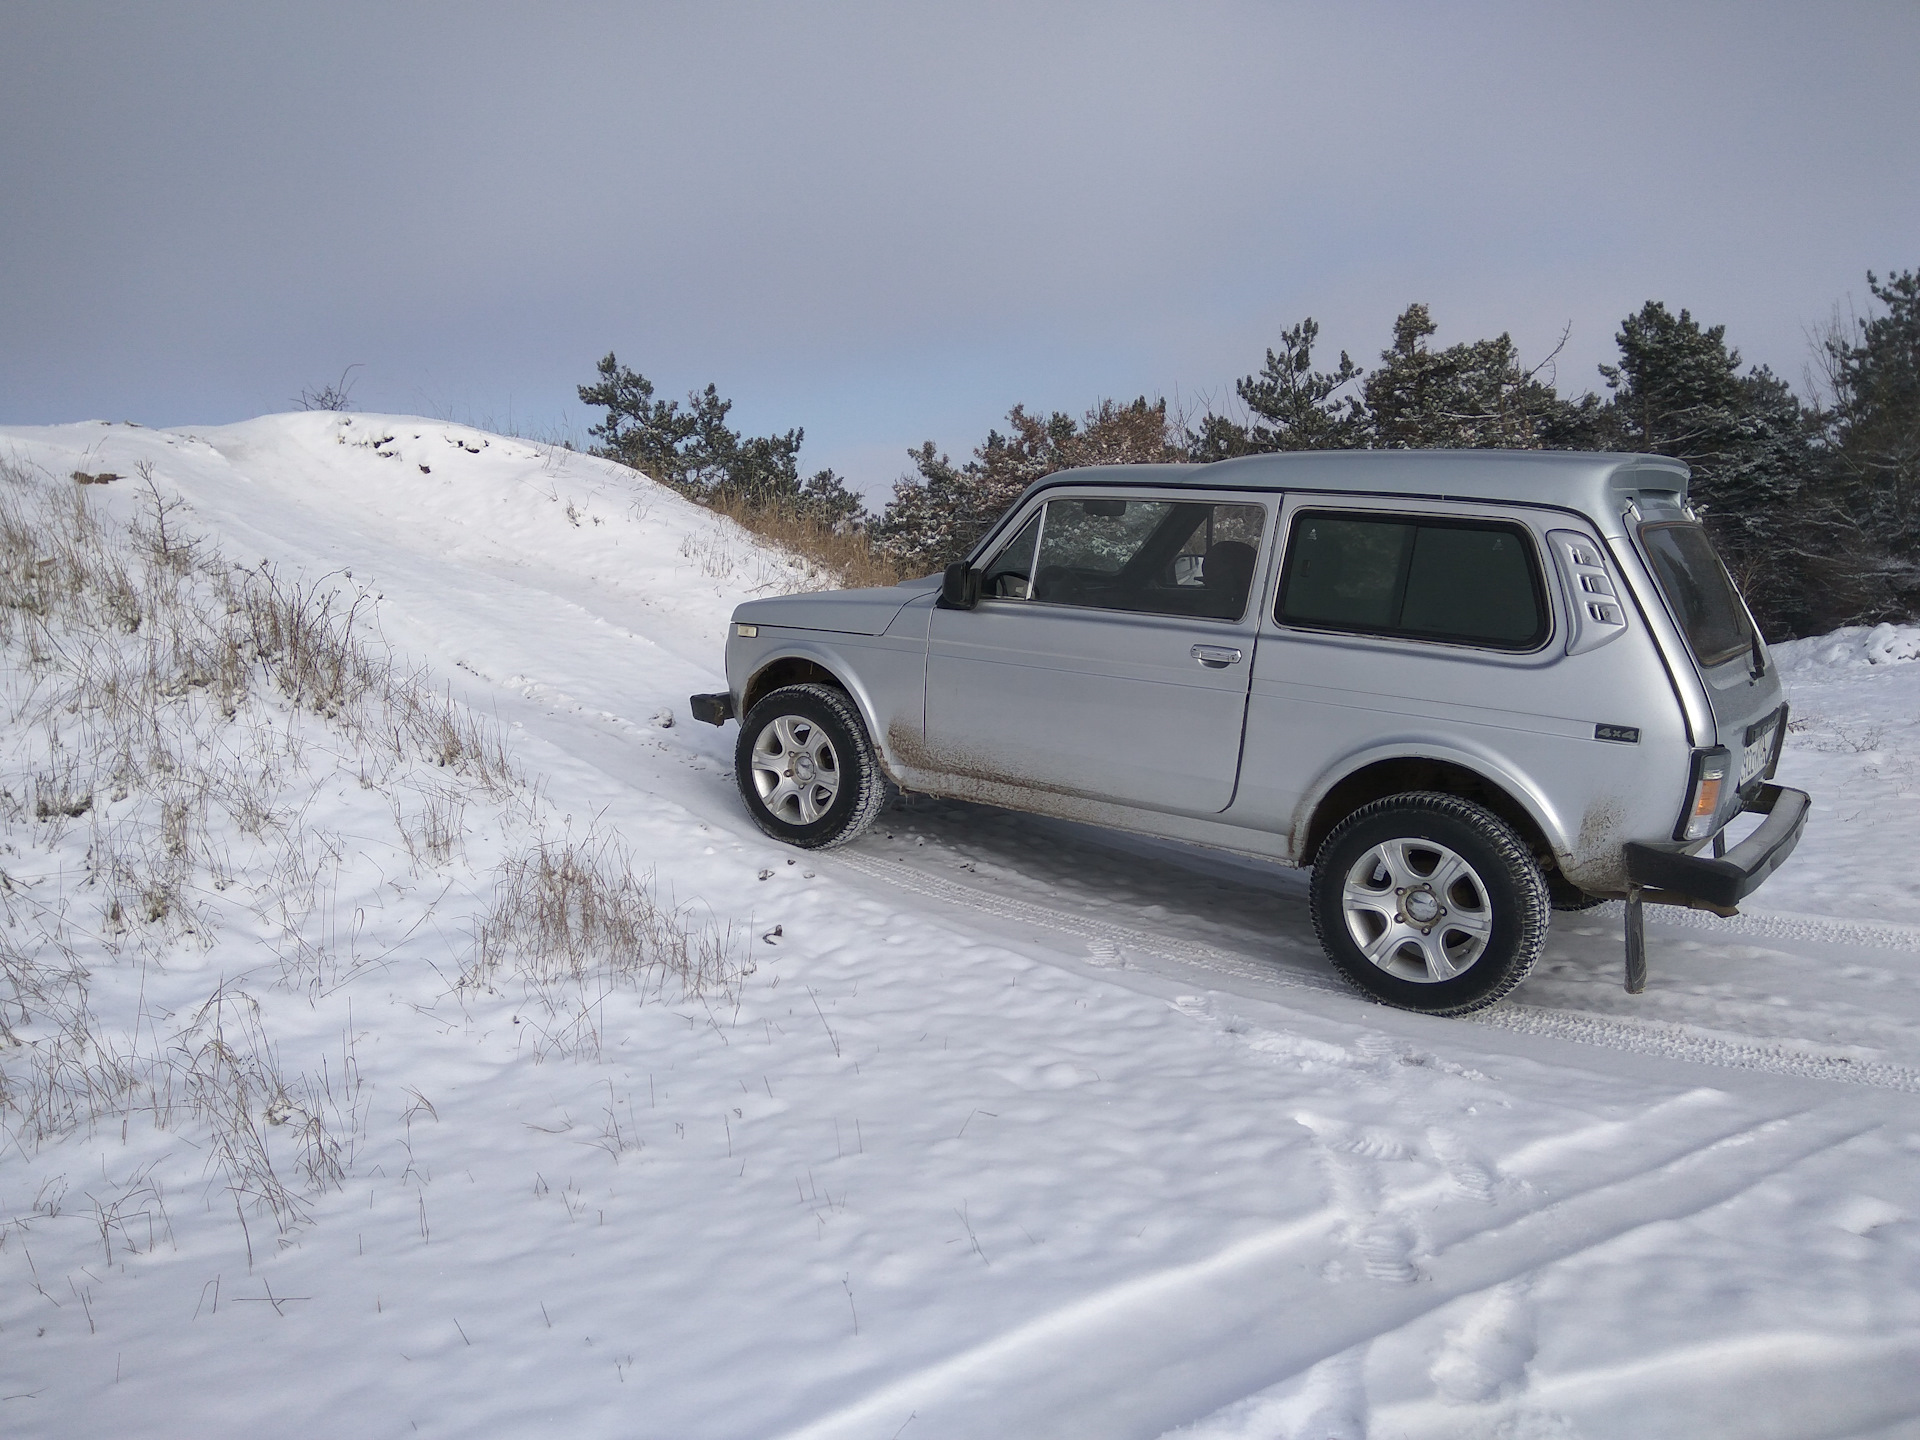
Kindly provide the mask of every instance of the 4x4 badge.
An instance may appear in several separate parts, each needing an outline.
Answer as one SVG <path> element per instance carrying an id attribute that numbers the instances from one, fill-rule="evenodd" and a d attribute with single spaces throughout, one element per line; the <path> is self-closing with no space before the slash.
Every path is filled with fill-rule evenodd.
<path id="1" fill-rule="evenodd" d="M 1634 744 L 1640 743 L 1640 730 L 1636 727 L 1600 723 L 1595 726 L 1594 738 L 1598 740 Z"/>

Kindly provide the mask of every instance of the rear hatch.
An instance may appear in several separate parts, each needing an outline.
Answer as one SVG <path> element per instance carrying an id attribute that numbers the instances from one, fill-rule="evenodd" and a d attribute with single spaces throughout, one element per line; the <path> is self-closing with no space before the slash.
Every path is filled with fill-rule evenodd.
<path id="1" fill-rule="evenodd" d="M 1685 639 L 1705 688 L 1719 743 L 1729 751 L 1738 793 L 1748 799 L 1771 774 L 1785 726 L 1784 696 L 1778 673 L 1737 589 L 1699 522 L 1680 513 L 1653 514 L 1638 526 L 1638 541 L 1669 611 Z M 1728 794 L 1728 814 L 1735 808 Z"/>

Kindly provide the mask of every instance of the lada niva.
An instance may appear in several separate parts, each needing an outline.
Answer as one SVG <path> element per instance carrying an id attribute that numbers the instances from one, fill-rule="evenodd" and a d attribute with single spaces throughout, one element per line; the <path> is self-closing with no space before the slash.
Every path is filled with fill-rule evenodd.
<path id="1" fill-rule="evenodd" d="M 1037 481 L 976 546 L 943 574 L 891 587 L 757 599 L 736 609 L 726 649 L 727 693 L 691 697 L 695 716 L 719 725 L 738 716 L 737 786 L 763 831 L 801 848 L 841 845 L 863 832 L 897 788 L 1105 825 L 1311 867 L 1311 918 L 1334 966 L 1369 997 L 1404 1008 L 1453 1015 L 1494 1003 L 1524 979 L 1543 946 L 1551 911 L 1625 899 L 1627 989 L 1645 986 L 1643 904 L 1681 904 L 1728 914 L 1792 852 L 1809 812 L 1807 794 L 1771 784 L 1788 724 L 1780 681 L 1761 636 L 1687 499 L 1688 468 L 1661 456 L 1550 452 L 1358 451 L 1251 456 L 1204 465 L 1111 466 L 1058 472 Z"/>

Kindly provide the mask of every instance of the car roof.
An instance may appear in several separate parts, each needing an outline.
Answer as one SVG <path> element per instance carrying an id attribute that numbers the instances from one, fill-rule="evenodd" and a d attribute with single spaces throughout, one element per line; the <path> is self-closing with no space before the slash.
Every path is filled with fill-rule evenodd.
<path id="1" fill-rule="evenodd" d="M 1576 510 L 1614 530 L 1626 499 L 1657 496 L 1671 506 L 1684 504 L 1690 470 L 1683 462 L 1667 457 L 1637 453 L 1503 450 L 1365 450 L 1289 452 L 1246 456 L 1205 464 L 1091 466 L 1052 473 L 1031 485 L 1021 499 L 1057 486 L 1127 485 L 1370 494 L 1547 505 Z"/>

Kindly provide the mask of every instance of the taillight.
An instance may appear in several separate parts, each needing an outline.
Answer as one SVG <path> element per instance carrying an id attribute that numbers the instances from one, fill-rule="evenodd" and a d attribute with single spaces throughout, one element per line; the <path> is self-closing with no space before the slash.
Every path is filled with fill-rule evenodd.
<path id="1" fill-rule="evenodd" d="M 1732 768 L 1732 754 L 1723 746 L 1695 752 L 1687 808 L 1682 818 L 1676 838 L 1686 842 L 1706 838 L 1714 832 L 1723 794 L 1728 787 Z"/>

